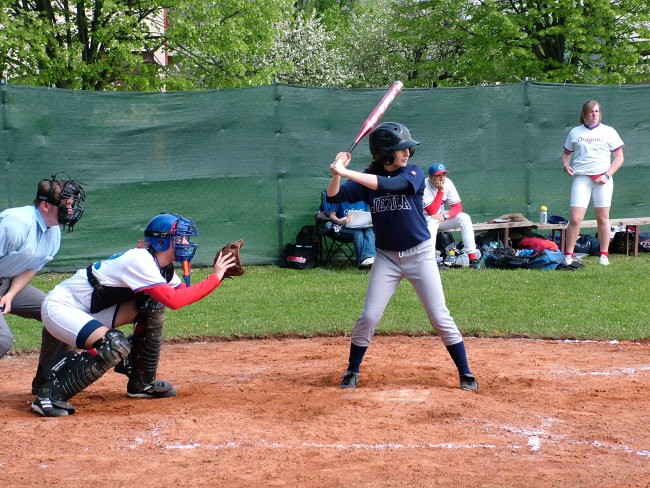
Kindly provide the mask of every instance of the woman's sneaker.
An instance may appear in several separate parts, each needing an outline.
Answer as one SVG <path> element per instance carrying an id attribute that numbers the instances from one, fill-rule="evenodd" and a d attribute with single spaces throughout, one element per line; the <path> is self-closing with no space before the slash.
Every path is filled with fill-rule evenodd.
<path id="1" fill-rule="evenodd" d="M 575 263 L 577 264 L 581 264 L 581 262 L 579 258 L 574 256 L 573 257 L 569 255 L 565 255 L 564 258 L 564 263 L 566 266 L 570 266 Z"/>
<path id="2" fill-rule="evenodd" d="M 607 255 L 601 254 L 598 261 L 600 265 L 609 265 L 610 263 Z"/>

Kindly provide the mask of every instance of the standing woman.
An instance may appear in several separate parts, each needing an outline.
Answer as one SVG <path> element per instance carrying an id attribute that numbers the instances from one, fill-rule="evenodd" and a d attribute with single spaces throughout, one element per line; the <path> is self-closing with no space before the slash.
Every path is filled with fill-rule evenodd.
<path id="1" fill-rule="evenodd" d="M 412 140 L 408 129 L 400 123 L 386 122 L 376 127 L 370 135 L 369 144 L 373 160 L 364 172 L 349 170 L 350 154 L 346 152 L 339 153 L 330 167 L 332 177 L 327 189 L 327 202 L 354 202 L 362 200 L 368 203 L 371 209 L 376 242 L 376 258 L 370 273 L 365 302 L 352 334 L 348 367 L 341 380 L 340 388 L 357 388 L 361 363 L 385 308 L 402 278 L 408 279 L 416 290 L 433 326 L 445 345 L 459 372 L 461 389 L 476 390 L 478 385 L 469 368 L 463 338 L 447 308 L 437 265 L 431 249 L 431 239 L 422 209 L 425 177 L 421 167 L 407 163 L 419 142 Z M 341 186 L 341 177 L 350 180 Z"/>
<path id="2" fill-rule="evenodd" d="M 565 251 L 565 264 L 570 265 L 574 258 L 574 247 L 592 194 L 597 223 L 600 248 L 599 265 L 609 265 L 608 252 L 610 237 L 610 224 L 609 215 L 614 185 L 613 176 L 623 164 L 624 158 L 623 151 L 624 143 L 615 129 L 600 123 L 602 115 L 599 102 L 595 100 L 588 100 L 583 104 L 580 117 L 581 125 L 572 129 L 567 137 L 562 155 L 562 162 L 565 172 L 573 178 L 570 200 L 570 218 L 567 230 L 567 239 Z"/>

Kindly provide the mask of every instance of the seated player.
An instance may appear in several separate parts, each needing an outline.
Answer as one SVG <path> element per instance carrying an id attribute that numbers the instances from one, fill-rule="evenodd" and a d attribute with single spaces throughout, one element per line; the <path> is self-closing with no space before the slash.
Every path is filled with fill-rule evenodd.
<path id="1" fill-rule="evenodd" d="M 460 228 L 464 248 L 470 261 L 470 267 L 476 267 L 478 263 L 474 233 L 470 216 L 462 211 L 461 199 L 452 180 L 446 177 L 447 171 L 444 163 L 432 163 L 428 169 L 429 177 L 427 178 L 423 197 L 424 211 L 434 248 L 437 232 Z M 450 206 L 446 211 L 446 203 Z"/>
<path id="2" fill-rule="evenodd" d="M 356 265 L 360 268 L 370 268 L 374 262 L 376 252 L 375 247 L 375 238 L 372 226 L 368 226 L 356 227 L 352 215 L 347 212 L 350 210 L 355 210 L 370 211 L 368 204 L 362 201 L 351 203 L 346 202 L 336 203 L 330 203 L 323 201 L 323 211 L 332 223 L 336 232 L 343 236 L 353 240 L 356 258 Z"/>

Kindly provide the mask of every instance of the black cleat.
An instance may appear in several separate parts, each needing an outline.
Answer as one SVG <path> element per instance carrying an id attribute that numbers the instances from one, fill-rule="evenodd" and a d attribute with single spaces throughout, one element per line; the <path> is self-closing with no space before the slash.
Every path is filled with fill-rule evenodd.
<path id="1" fill-rule="evenodd" d="M 472 391 L 476 391 L 478 388 L 478 384 L 475 378 L 472 374 L 460 374 L 460 389 L 465 390 Z"/>
<path id="2" fill-rule="evenodd" d="M 347 370 L 343 375 L 340 384 L 340 388 L 355 389 L 357 385 L 359 378 L 359 373 Z"/>
<path id="3" fill-rule="evenodd" d="M 128 383 L 127 388 L 127 393 L 129 397 L 138 398 L 165 398 L 177 396 L 177 391 L 170 382 L 163 380 L 156 380 L 150 384 L 143 384 L 139 381 L 133 378 L 131 378 Z"/>
<path id="4" fill-rule="evenodd" d="M 42 416 L 47 417 L 58 417 L 72 415 L 75 413 L 75 409 L 73 405 L 64 401 L 55 401 L 46 396 L 39 396 L 32 402 L 31 407 L 32 410 Z"/>

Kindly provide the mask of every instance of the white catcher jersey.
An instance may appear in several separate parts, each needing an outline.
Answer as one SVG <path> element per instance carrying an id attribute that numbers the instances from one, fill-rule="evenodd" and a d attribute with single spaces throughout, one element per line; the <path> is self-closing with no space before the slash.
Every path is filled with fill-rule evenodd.
<path id="1" fill-rule="evenodd" d="M 135 248 L 112 256 L 106 259 L 99 261 L 92 266 L 93 274 L 100 284 L 113 287 L 129 288 L 137 292 L 161 284 L 167 283 L 152 255 L 146 249 Z M 93 288 L 88 281 L 85 268 L 79 270 L 70 278 L 57 285 L 52 292 L 57 294 L 65 290 L 66 294 L 86 310 L 90 309 Z M 173 287 L 179 286 L 182 282 L 175 272 L 169 284 Z"/>

